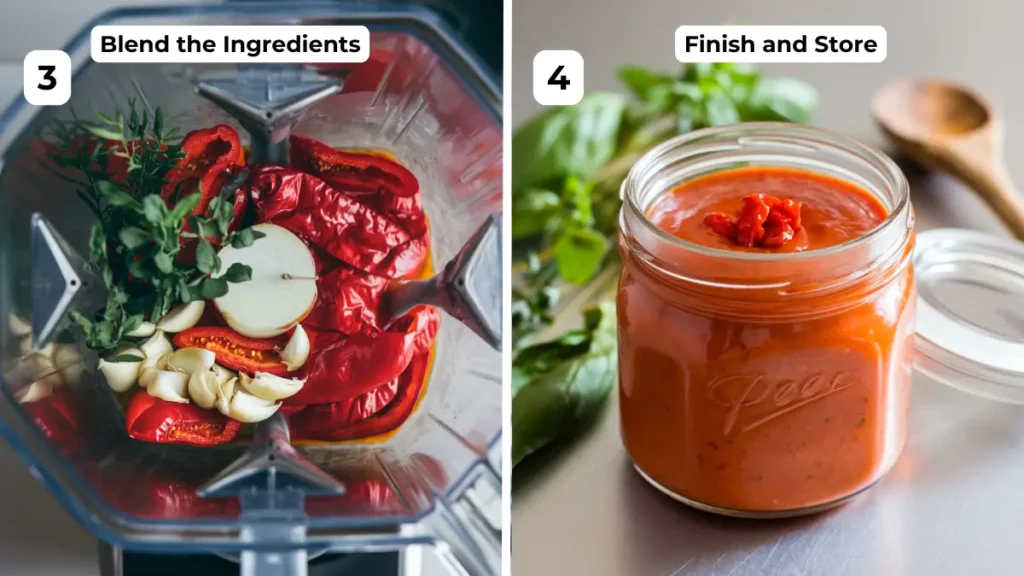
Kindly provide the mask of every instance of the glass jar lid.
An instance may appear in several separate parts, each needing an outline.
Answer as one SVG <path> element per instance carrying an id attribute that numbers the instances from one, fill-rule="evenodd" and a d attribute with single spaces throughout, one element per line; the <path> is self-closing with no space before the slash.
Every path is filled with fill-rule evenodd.
<path id="1" fill-rule="evenodd" d="M 1024 243 L 974 231 L 957 229 L 939 229 L 918 233 L 914 256 L 915 274 L 919 290 L 916 327 L 915 366 L 921 372 L 945 384 L 972 394 L 1007 403 L 1024 404 Z"/>

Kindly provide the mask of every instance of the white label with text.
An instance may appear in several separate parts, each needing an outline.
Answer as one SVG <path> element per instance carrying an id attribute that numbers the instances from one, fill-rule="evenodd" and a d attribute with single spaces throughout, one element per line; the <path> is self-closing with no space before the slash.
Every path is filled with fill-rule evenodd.
<path id="1" fill-rule="evenodd" d="M 675 57 L 681 62 L 783 63 L 881 63 L 887 58 L 887 32 L 883 26 L 680 26 L 675 33 Z"/>
<path id="2" fill-rule="evenodd" d="M 97 26 L 91 30 L 91 53 L 94 61 L 115 63 L 360 63 L 368 61 L 370 34 L 366 26 Z"/>

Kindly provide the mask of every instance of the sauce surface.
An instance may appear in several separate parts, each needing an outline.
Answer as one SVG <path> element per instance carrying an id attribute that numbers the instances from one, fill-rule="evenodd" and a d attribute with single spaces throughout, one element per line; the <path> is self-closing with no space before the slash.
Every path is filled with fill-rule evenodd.
<path id="1" fill-rule="evenodd" d="M 855 285 L 812 306 L 784 291 L 761 293 L 756 300 L 723 287 L 704 286 L 698 291 L 658 273 L 635 257 L 624 241 L 619 242 L 623 262 L 618 297 L 621 432 L 626 449 L 639 468 L 659 485 L 690 501 L 732 511 L 764 513 L 800 510 L 841 500 L 872 484 L 896 461 L 905 439 L 912 362 L 915 285 L 909 261 L 887 271 L 873 270 Z M 826 176 L 784 168 L 755 168 L 722 172 L 684 184 L 659 200 L 650 212 L 650 218 L 667 232 L 691 242 L 726 250 L 790 252 L 828 248 L 867 234 L 887 218 L 886 208 L 868 192 L 855 185 Z M 776 248 L 742 247 L 704 223 L 706 215 L 721 212 L 736 217 L 745 196 L 761 193 L 802 202 L 801 227 L 791 240 Z M 682 273 L 699 277 L 714 276 L 723 259 L 710 258 L 688 261 Z M 786 270 L 802 277 L 823 266 L 813 258 L 788 264 Z M 748 266 L 752 280 L 765 269 Z M 813 307 L 826 305 L 836 312 L 818 313 Z M 865 292 L 864 284 L 872 282 L 879 288 Z"/>
<path id="2" fill-rule="evenodd" d="M 659 198 L 648 212 L 649 219 L 661 229 L 684 240 L 713 248 L 759 252 L 793 252 L 828 248 L 865 235 L 884 221 L 888 214 L 886 208 L 873 194 L 854 184 L 829 176 L 791 168 L 773 167 L 751 167 L 715 173 L 685 183 Z M 720 213 L 734 219 L 741 214 L 744 198 L 754 193 L 800 202 L 800 226 L 791 240 L 781 246 L 768 248 L 742 246 L 717 232 L 705 222 L 707 216 Z"/>

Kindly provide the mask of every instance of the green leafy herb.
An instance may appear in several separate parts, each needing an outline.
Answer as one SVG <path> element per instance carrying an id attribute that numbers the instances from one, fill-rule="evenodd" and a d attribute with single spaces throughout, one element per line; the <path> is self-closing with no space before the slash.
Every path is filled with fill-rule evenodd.
<path id="1" fill-rule="evenodd" d="M 226 278 L 209 278 L 221 270 L 214 245 L 248 246 L 263 235 L 251 230 L 228 232 L 234 213 L 232 203 L 215 197 L 205 215 L 192 215 L 202 198 L 202 190 L 183 196 L 180 184 L 172 197 L 178 200 L 169 207 L 161 195 L 167 183 L 164 176 L 185 157 L 177 138 L 178 129 L 164 130 L 164 116 L 157 108 L 151 124 L 148 110 L 138 111 L 132 101 L 127 119 L 119 112 L 113 118 L 96 112 L 97 122 L 58 121 L 50 126 L 49 137 L 58 149 L 51 157 L 60 177 L 77 185 L 76 194 L 98 218 L 90 236 L 90 264 L 104 280 L 108 299 L 103 309 L 90 316 L 76 312 L 71 314 L 72 321 L 82 329 L 89 347 L 103 351 L 138 343 L 138 339 L 126 336 L 147 319 L 158 320 L 175 304 L 220 297 L 228 292 L 228 282 L 243 282 L 251 279 L 251 269 L 241 264 L 232 265 Z M 187 242 L 197 239 L 194 259 L 178 258 Z"/>
<path id="2" fill-rule="evenodd" d="M 593 418 L 605 400 L 617 377 L 616 320 L 614 303 L 607 302 L 584 311 L 584 328 L 566 333 L 558 339 L 530 346 L 520 351 L 513 360 L 512 383 L 512 459 L 514 466 L 528 455 L 562 435 L 574 432 Z"/>
<path id="3" fill-rule="evenodd" d="M 116 356 L 113 360 L 115 362 L 140 362 L 145 359 L 137 355 L 131 354 L 121 354 Z"/>

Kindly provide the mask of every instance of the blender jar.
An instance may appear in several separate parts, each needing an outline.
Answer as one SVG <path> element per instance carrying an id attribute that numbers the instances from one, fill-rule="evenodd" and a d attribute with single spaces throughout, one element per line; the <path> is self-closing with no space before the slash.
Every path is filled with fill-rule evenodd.
<path id="1" fill-rule="evenodd" d="M 67 509 L 102 539 L 120 547 L 153 552 L 209 552 L 240 557 L 242 573 L 304 573 L 307 558 L 318 551 L 361 552 L 433 547 L 453 566 L 475 575 L 500 571 L 500 521 L 487 512 L 483 502 L 500 494 L 501 374 L 500 370 L 501 266 L 500 231 L 502 142 L 500 92 L 475 59 L 431 12 L 410 7 L 297 3 L 286 8 L 256 3 L 112 11 L 86 26 L 65 48 L 75 66 L 71 101 L 63 107 L 39 109 L 18 100 L 0 119 L 0 315 L 4 324 L 0 332 L 0 417 L 4 434 Z M 129 100 L 150 113 L 161 108 L 165 125 L 188 131 L 226 123 L 239 131 L 251 163 L 287 163 L 289 133 L 315 139 L 336 148 L 384 150 L 416 174 L 430 228 L 430 254 L 437 276 L 400 287 L 401 302 L 434 304 L 443 310 L 426 387 L 411 415 L 393 434 L 378 441 L 291 446 L 288 421 L 279 415 L 260 423 L 250 439 L 209 447 L 143 443 L 126 436 L 124 414 L 96 369 L 97 358 L 68 319 L 72 311 L 91 313 L 105 300 L 103 285 L 87 264 L 90 228 L 95 218 L 69 185 L 48 171 L 37 145 L 40 131 L 55 120 L 125 109 Z M 96 64 L 89 59 L 89 30 L 99 24 L 134 25 L 366 25 L 371 31 L 371 56 L 367 63 L 323 66 L 269 65 Z M 30 374 L 12 369 L 29 351 L 49 355 L 50 370 Z M 54 393 L 38 403 L 24 400 L 37 383 Z"/>

